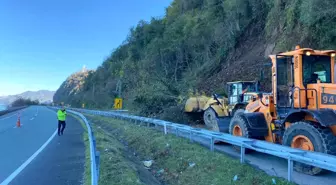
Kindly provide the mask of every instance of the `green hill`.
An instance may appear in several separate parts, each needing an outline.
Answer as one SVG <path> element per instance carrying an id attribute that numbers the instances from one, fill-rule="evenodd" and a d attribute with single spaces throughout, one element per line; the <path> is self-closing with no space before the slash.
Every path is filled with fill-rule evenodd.
<path id="1" fill-rule="evenodd" d="M 54 101 L 64 101 L 74 106 L 79 106 L 85 102 L 89 107 L 102 108 L 112 108 L 117 81 L 121 78 L 122 84 L 122 94 L 127 109 L 134 110 L 147 115 L 166 115 L 165 112 L 177 119 L 182 101 L 192 91 L 204 92 L 208 94 L 215 92 L 223 91 L 223 84 L 228 81 L 237 80 L 253 80 L 258 78 L 261 68 L 266 68 L 265 78 L 262 84 L 265 90 L 270 90 L 270 68 L 263 65 L 268 61 L 268 54 L 294 49 L 295 45 L 320 49 L 336 49 L 336 5 L 333 0 L 319 1 L 315 0 L 180 0 L 175 0 L 166 10 L 166 15 L 162 18 L 152 18 L 150 22 L 141 21 L 131 30 L 124 43 L 117 48 L 102 64 L 97 70 L 89 74 L 81 86 L 72 90 L 64 89 L 66 81 L 55 94 Z M 68 93 L 73 90 L 77 93 Z"/>

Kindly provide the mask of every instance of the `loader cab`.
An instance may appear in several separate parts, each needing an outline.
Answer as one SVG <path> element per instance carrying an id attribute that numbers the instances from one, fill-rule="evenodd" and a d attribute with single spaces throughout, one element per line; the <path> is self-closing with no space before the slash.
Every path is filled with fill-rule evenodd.
<path id="1" fill-rule="evenodd" d="M 259 83 L 255 81 L 238 81 L 236 82 L 228 82 L 227 85 L 228 98 L 229 102 L 230 105 L 240 103 L 248 103 L 249 101 L 252 97 L 253 93 L 258 92 L 258 85 Z"/>
<path id="2" fill-rule="evenodd" d="M 289 110 L 296 109 L 312 109 L 317 110 L 320 108 L 329 108 L 336 109 L 336 99 L 334 101 L 334 95 L 336 97 L 336 86 L 334 78 L 335 54 L 335 50 L 327 50 L 323 51 L 306 48 L 301 49 L 298 45 L 294 51 L 286 52 L 271 56 L 272 60 L 272 79 L 274 102 L 276 105 L 277 111 L 280 117 L 285 117 Z"/>

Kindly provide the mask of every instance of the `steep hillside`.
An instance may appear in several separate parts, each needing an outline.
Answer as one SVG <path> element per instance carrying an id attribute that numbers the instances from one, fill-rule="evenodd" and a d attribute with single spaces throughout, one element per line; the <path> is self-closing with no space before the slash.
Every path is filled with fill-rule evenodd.
<path id="1" fill-rule="evenodd" d="M 15 95 L 3 96 L 0 97 L 0 104 L 3 104 L 8 105 L 12 103 L 16 100 L 20 98 L 24 99 L 28 99 L 33 100 L 31 101 L 37 100 L 41 103 L 48 103 L 52 101 L 55 91 L 41 90 L 37 91 L 27 91 L 20 94 Z"/>
<path id="2" fill-rule="evenodd" d="M 153 18 L 150 22 L 140 21 L 137 26 L 131 29 L 129 35 L 123 44 L 116 49 L 103 63 L 98 69 L 87 77 L 83 86 L 76 94 L 56 94 L 76 106 L 80 106 L 79 99 L 92 107 L 103 108 L 112 107 L 116 83 L 120 78 L 122 82 L 122 96 L 124 97 L 127 109 L 135 110 L 147 115 L 171 115 L 174 119 L 178 119 L 178 115 L 181 111 L 180 107 L 190 92 L 203 91 L 208 94 L 215 92 L 223 91 L 223 84 L 228 81 L 237 80 L 251 80 L 258 79 L 261 69 L 265 71 L 265 78 L 262 83 L 264 90 L 270 90 L 270 67 L 266 66 L 269 54 L 292 49 L 298 44 L 307 47 L 323 49 L 336 49 L 336 5 L 333 0 L 320 1 L 316 0 L 189 0 L 175 0 L 166 10 L 166 15 L 163 19 Z M 61 87 L 60 92 L 65 90 Z"/>
<path id="3" fill-rule="evenodd" d="M 81 104 L 80 98 L 81 97 L 77 96 L 84 84 L 85 80 L 93 71 L 83 68 L 82 70 L 75 73 L 68 77 L 61 85 L 53 97 L 53 102 L 58 103 L 65 102 L 63 103 L 70 104 L 74 104 L 78 105 Z"/>

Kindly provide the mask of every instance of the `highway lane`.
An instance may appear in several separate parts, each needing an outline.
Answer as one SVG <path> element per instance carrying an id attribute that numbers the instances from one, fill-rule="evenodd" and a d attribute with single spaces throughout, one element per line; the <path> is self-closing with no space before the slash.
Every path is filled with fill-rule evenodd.
<path id="1" fill-rule="evenodd" d="M 2 116 L 0 116 L 0 133 L 4 132 L 14 127 L 16 123 L 18 118 L 18 114 L 20 114 L 20 117 L 24 119 L 27 117 L 32 116 L 34 116 L 37 112 L 37 108 L 35 108 L 35 114 L 34 111 L 30 110 L 28 114 L 27 114 L 24 112 L 28 109 L 24 109 L 9 113 Z M 31 114 L 32 113 L 34 114 Z"/>
<path id="2" fill-rule="evenodd" d="M 245 159 L 247 163 L 253 166 L 258 169 L 265 171 L 269 175 L 281 177 L 287 179 L 287 160 L 273 156 L 257 152 L 253 152 L 245 155 Z M 319 184 L 328 185 L 335 185 L 336 179 L 336 172 L 327 172 L 323 174 L 317 176 L 313 176 L 307 175 L 293 171 L 293 181 L 298 184 L 303 185 L 315 185 Z M 215 144 L 215 150 L 219 152 L 224 153 L 232 157 L 236 158 L 240 158 L 240 153 L 234 150 L 232 146 L 228 144 L 223 143 L 223 144 Z M 210 139 L 199 136 L 193 136 L 193 141 L 207 147 L 210 147 Z M 180 131 L 178 135 L 189 139 L 189 133 L 183 133 Z M 168 133 L 175 133 L 175 131 L 168 129 Z"/>
<path id="3" fill-rule="evenodd" d="M 4 115 L 0 121 L 0 128 L 2 132 L 0 134 L 0 144 L 2 151 L 0 154 L 0 183 L 6 178 L 14 171 L 42 146 L 55 131 L 55 126 L 50 124 L 50 117 L 55 118 L 55 113 L 47 111 L 44 113 L 36 116 L 37 110 L 42 108 L 32 106 L 22 111 L 20 118 L 22 126 L 20 128 L 16 128 L 17 116 L 13 113 L 9 115 Z"/>
<path id="4" fill-rule="evenodd" d="M 71 138 L 71 137 L 64 141 L 60 141 L 58 137 L 63 137 L 64 140 L 66 137 L 56 135 L 57 119 L 55 111 L 53 111 L 45 107 L 32 106 L 25 109 L 21 112 L 21 128 L 16 128 L 17 117 L 14 112 L 0 117 L 0 144 L 1 148 L 0 157 L 0 184 L 3 185 L 5 180 L 11 179 L 12 183 L 20 185 L 26 184 L 34 179 L 38 181 L 32 183 L 38 185 L 39 179 L 42 180 L 52 179 L 57 184 L 62 184 L 68 179 L 56 179 L 62 171 L 68 171 L 74 167 L 78 170 L 72 174 L 78 179 L 82 180 L 84 170 L 85 148 L 82 139 L 82 134 L 83 130 L 79 122 L 71 117 L 69 119 L 70 129 L 68 127 L 68 131 L 73 128 L 71 124 L 76 126 L 75 130 L 77 137 Z M 54 168 L 46 168 L 47 165 L 54 163 L 58 164 L 62 162 L 64 167 L 60 169 Z M 81 161 L 75 164 L 68 157 L 75 156 Z M 26 167 L 21 170 L 16 170 L 23 164 L 27 162 L 27 159 L 30 163 Z M 44 144 L 46 148 L 36 155 L 36 153 Z M 71 144 L 73 143 L 76 150 L 72 150 Z M 37 158 L 31 158 L 34 154 Z M 43 169 L 50 169 L 44 172 Z M 32 171 L 35 169 L 40 169 L 37 171 Z M 20 177 L 18 181 L 16 177 Z M 58 157 L 63 155 L 63 158 Z M 71 164 L 68 166 L 64 164 Z M 67 144 L 63 143 L 70 142 Z"/>

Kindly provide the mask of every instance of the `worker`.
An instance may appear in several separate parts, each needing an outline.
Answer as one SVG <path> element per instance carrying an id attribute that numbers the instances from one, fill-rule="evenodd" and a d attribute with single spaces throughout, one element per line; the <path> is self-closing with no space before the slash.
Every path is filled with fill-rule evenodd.
<path id="1" fill-rule="evenodd" d="M 248 91 L 249 87 L 248 85 L 242 92 L 239 96 L 239 103 L 245 102 L 244 101 L 244 94 Z"/>
<path id="2" fill-rule="evenodd" d="M 310 78 L 309 81 L 310 79 L 309 83 L 317 83 L 317 82 L 319 79 L 318 74 L 312 73 Z"/>
<path id="3" fill-rule="evenodd" d="M 58 135 L 60 135 L 58 136 L 63 135 L 64 130 L 66 125 L 66 121 L 65 123 L 67 113 L 66 112 L 65 107 L 62 107 L 62 108 L 58 110 L 57 114 L 58 122 Z"/>

